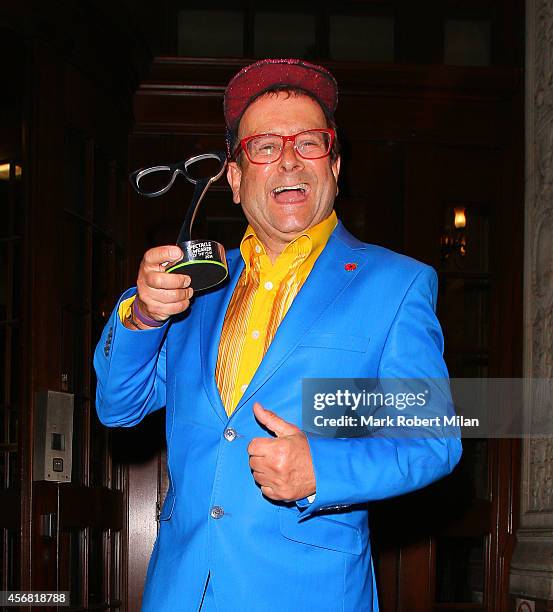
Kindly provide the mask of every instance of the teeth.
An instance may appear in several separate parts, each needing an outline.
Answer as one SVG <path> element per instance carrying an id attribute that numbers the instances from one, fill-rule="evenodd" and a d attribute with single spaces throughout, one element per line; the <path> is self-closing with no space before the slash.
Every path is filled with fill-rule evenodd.
<path id="1" fill-rule="evenodd" d="M 276 194 L 286 191 L 295 190 L 299 190 L 306 191 L 308 187 L 306 183 L 301 183 L 291 186 L 282 186 L 278 187 L 273 190 L 273 193 Z"/>

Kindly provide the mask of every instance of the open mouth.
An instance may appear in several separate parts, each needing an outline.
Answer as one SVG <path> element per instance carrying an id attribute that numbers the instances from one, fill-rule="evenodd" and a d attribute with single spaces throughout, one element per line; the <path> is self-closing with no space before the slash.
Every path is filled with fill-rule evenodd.
<path id="1" fill-rule="evenodd" d="M 299 202 L 305 200 L 309 190 L 309 186 L 305 183 L 299 183 L 294 185 L 284 185 L 273 189 L 271 193 L 277 202 L 284 203 Z"/>

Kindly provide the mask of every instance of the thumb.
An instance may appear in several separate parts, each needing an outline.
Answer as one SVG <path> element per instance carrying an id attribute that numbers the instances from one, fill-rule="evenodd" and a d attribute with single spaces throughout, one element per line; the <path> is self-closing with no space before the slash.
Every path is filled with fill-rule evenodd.
<path id="1" fill-rule="evenodd" d="M 253 407 L 254 414 L 257 420 L 269 430 L 274 433 L 277 437 L 281 437 L 294 434 L 300 431 L 297 426 L 284 420 L 273 412 L 265 409 L 257 401 Z"/>

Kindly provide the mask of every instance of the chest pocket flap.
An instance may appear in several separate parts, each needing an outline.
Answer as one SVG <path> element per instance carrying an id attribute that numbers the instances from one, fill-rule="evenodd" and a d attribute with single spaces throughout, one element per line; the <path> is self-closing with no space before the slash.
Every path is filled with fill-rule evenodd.
<path id="1" fill-rule="evenodd" d="M 360 352 L 366 352 L 368 346 L 371 338 L 343 334 L 331 333 L 318 333 L 312 332 L 305 335 L 298 346 L 305 346 L 322 348 L 339 349 Z"/>

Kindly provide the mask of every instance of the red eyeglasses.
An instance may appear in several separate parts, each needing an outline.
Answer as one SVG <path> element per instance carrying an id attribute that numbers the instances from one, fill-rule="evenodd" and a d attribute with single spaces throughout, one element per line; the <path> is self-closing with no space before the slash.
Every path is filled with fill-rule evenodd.
<path id="1" fill-rule="evenodd" d="M 268 164 L 276 162 L 281 158 L 286 142 L 291 142 L 295 150 L 300 157 L 310 160 L 324 158 L 330 154 L 335 138 L 335 131 L 330 128 L 301 131 L 295 135 L 285 136 L 271 133 L 254 135 L 241 139 L 234 152 L 235 158 L 241 147 L 252 164 Z"/>

